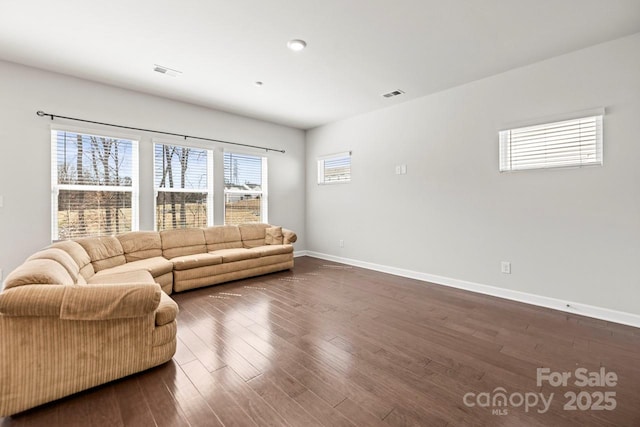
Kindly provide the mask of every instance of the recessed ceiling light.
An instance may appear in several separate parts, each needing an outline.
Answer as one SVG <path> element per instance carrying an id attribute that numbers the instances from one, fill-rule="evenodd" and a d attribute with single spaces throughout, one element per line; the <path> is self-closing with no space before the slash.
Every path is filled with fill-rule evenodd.
<path id="1" fill-rule="evenodd" d="M 306 47 L 307 43 L 303 40 L 297 39 L 293 39 L 287 42 L 287 47 L 291 50 L 296 51 L 300 51 L 302 50 Z"/>

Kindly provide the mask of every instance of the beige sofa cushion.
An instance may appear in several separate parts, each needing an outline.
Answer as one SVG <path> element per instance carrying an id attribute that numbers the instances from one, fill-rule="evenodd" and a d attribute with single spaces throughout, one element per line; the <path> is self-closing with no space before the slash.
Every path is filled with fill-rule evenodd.
<path id="1" fill-rule="evenodd" d="M 73 281 L 77 281 L 80 271 L 78 264 L 75 261 L 67 252 L 61 249 L 57 248 L 49 248 L 37 252 L 29 257 L 27 260 L 42 259 L 48 259 L 56 261 L 64 267 L 70 275 Z"/>
<path id="2" fill-rule="evenodd" d="M 281 245 L 283 242 L 283 238 L 282 227 L 270 227 L 265 229 L 265 245 Z"/>
<path id="3" fill-rule="evenodd" d="M 104 270 L 95 274 L 88 282 L 88 284 L 115 284 L 113 285 L 122 284 L 154 284 L 155 280 L 149 272 L 145 270 L 136 270 L 130 271 L 112 272 L 108 270 Z"/>
<path id="4" fill-rule="evenodd" d="M 178 305 L 168 296 L 162 291 L 159 305 L 156 312 L 155 319 L 155 323 L 158 327 L 172 322 L 176 319 L 178 312 Z"/>
<path id="5" fill-rule="evenodd" d="M 173 263 L 165 258 L 160 256 L 137 261 L 129 262 L 125 264 L 113 267 L 105 270 L 101 270 L 98 274 L 103 273 L 117 273 L 138 270 L 144 270 L 149 272 L 155 278 L 171 272 L 173 271 Z"/>
<path id="6" fill-rule="evenodd" d="M 223 262 L 222 256 L 215 254 L 203 253 L 205 254 L 198 254 L 188 255 L 172 258 L 171 260 L 174 270 L 186 270 L 200 267 L 213 265 L 220 264 Z"/>
<path id="7" fill-rule="evenodd" d="M 52 285 L 27 285 L 14 287 L 6 290 L 0 293 L 0 313 L 9 316 L 50 316 L 59 317 L 62 300 L 67 286 L 61 285 Z"/>
<path id="8" fill-rule="evenodd" d="M 116 236 L 122 246 L 124 253 L 127 262 L 132 262 L 162 256 L 162 247 L 160 235 L 158 232 L 150 231 L 136 231 L 132 232 L 124 233 Z"/>
<path id="9" fill-rule="evenodd" d="M 205 228 L 204 231 L 207 248 L 209 252 L 221 249 L 242 248 L 242 240 L 239 228 L 235 225 L 227 225 L 225 226 L 217 226 Z"/>
<path id="10" fill-rule="evenodd" d="M 285 254 L 293 253 L 293 245 L 266 245 L 249 249 L 249 251 L 255 252 L 264 257 L 265 256 Z"/>
<path id="11" fill-rule="evenodd" d="M 95 271 L 96 272 L 109 268 L 125 264 L 126 260 L 122 246 L 119 240 L 114 236 L 102 236 L 98 237 L 91 237 L 81 238 L 76 240 L 85 250 L 89 255 Z"/>
<path id="12" fill-rule="evenodd" d="M 49 259 L 34 259 L 24 263 L 8 275 L 4 283 L 4 290 L 19 286 L 35 284 L 70 285 L 74 284 L 74 281 L 65 268 L 59 262 Z"/>
<path id="13" fill-rule="evenodd" d="M 166 259 L 171 259 L 176 257 L 207 252 L 205 238 L 203 230 L 198 228 L 189 228 L 187 229 L 165 230 L 160 232 L 163 255 Z"/>
<path id="14" fill-rule="evenodd" d="M 238 226 L 241 234 L 243 246 L 246 248 L 250 248 L 265 245 L 266 229 L 272 226 L 268 224 L 258 223 L 252 224 L 242 224 Z"/>
<path id="15" fill-rule="evenodd" d="M 227 263 L 245 260 L 257 258 L 261 256 L 259 252 L 243 248 L 235 248 L 231 249 L 223 249 L 212 252 L 213 255 L 221 256 L 223 263 Z"/>
<path id="16" fill-rule="evenodd" d="M 60 318 L 70 320 L 101 320 L 130 318 L 143 316 L 154 311 L 159 305 L 162 292 L 158 284 L 129 284 L 125 286 L 84 285 L 84 286 L 73 285 L 66 287 L 60 311 Z"/>
<path id="17" fill-rule="evenodd" d="M 74 241 L 69 240 L 67 241 L 62 241 L 56 242 L 49 246 L 49 248 L 54 248 L 61 249 L 68 253 L 72 257 L 79 267 L 80 275 L 86 279 L 88 279 L 96 273 L 91 263 L 91 259 L 89 255 L 81 245 Z"/>

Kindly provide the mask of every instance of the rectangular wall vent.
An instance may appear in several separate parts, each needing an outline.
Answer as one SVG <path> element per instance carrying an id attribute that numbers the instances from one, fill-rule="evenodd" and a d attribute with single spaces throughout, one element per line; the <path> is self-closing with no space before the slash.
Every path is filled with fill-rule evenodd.
<path id="1" fill-rule="evenodd" d="M 382 95 L 383 97 L 388 98 L 400 95 L 405 93 L 404 91 L 400 90 L 395 90 L 393 91 Z"/>
<path id="2" fill-rule="evenodd" d="M 153 70 L 156 72 L 174 77 L 182 73 L 181 71 L 169 68 L 161 65 L 155 64 Z"/>

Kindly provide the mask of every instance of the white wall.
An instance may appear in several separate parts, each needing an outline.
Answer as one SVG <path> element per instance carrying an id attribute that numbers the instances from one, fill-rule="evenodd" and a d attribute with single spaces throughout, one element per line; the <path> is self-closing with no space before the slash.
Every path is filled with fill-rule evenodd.
<path id="1" fill-rule="evenodd" d="M 61 115 L 206 137 L 287 150 L 286 154 L 268 153 L 269 222 L 287 227 L 300 233 L 296 250 L 305 249 L 304 222 L 304 168 L 305 148 L 303 131 L 183 103 L 0 61 L 0 195 L 4 200 L 4 207 L 0 207 L 0 266 L 5 276 L 34 251 L 49 244 L 51 240 L 50 204 L 50 131 L 52 123 L 118 132 L 114 129 L 37 117 L 35 113 L 39 110 Z M 153 159 L 151 138 L 155 135 L 134 131 L 124 132 L 140 136 L 140 229 L 153 230 Z M 222 175 L 219 167 L 214 173 L 216 223 L 222 222 Z M 184 143 L 183 139 L 175 139 L 176 143 Z M 219 147 L 211 143 L 211 148 Z"/>
<path id="2" fill-rule="evenodd" d="M 395 106 L 307 131 L 307 247 L 310 251 L 404 269 L 627 312 L 640 315 L 640 110 L 640 34 L 555 58 Z M 606 107 L 604 126 L 604 167 L 498 173 L 498 130 L 509 123 L 593 108 Z M 317 186 L 316 181 L 316 156 L 353 150 L 351 184 Z M 512 262 L 512 275 L 500 274 L 500 261 Z M 394 165 L 405 163 L 409 173 L 395 176 Z M 344 239 L 345 248 L 339 248 L 339 240 Z"/>

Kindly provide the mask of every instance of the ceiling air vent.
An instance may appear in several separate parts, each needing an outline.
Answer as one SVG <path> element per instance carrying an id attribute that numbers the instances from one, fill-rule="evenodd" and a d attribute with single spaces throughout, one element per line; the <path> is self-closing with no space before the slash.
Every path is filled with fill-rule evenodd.
<path id="1" fill-rule="evenodd" d="M 154 65 L 153 71 L 174 77 L 182 73 L 181 71 L 169 68 L 161 65 L 155 64 Z"/>
<path id="2" fill-rule="evenodd" d="M 394 90 L 394 91 L 387 93 L 383 94 L 382 96 L 386 98 L 389 98 L 397 96 L 405 93 L 404 91 L 400 90 Z"/>

